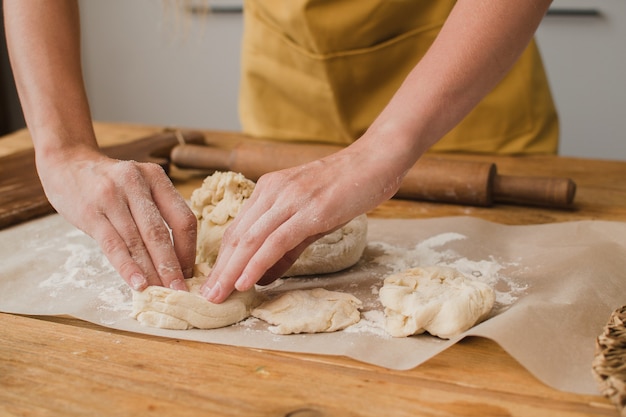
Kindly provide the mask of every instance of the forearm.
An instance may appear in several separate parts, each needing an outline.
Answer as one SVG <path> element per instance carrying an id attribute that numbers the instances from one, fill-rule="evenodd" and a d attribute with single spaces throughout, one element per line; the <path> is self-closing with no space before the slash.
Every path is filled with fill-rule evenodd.
<path id="1" fill-rule="evenodd" d="M 77 227 L 95 239 L 110 262 L 133 289 L 141 290 L 150 285 L 162 285 L 177 289 L 187 289 L 182 278 L 191 276 L 195 257 L 196 219 L 161 167 L 155 164 L 113 160 L 100 153 L 96 142 L 82 78 L 80 55 L 80 35 L 78 5 L 75 0 L 4 0 L 5 25 L 10 56 L 25 117 L 35 145 L 37 166 L 46 195 L 55 209 Z"/>
<path id="2" fill-rule="evenodd" d="M 382 137 L 385 141 L 384 148 L 396 153 L 393 157 L 404 164 L 404 168 L 411 166 L 419 156 L 460 122 L 505 76 L 526 48 L 549 5 L 551 0 L 503 1 L 479 0 L 459 0 L 430 49 L 405 80 L 403 84 L 370 128 L 365 138 L 374 142 Z"/>
<path id="3" fill-rule="evenodd" d="M 64 152 L 77 146 L 93 148 L 97 147 L 91 121 L 89 108 L 83 84 L 80 57 L 80 33 L 78 7 L 76 0 L 56 0 L 52 1 L 32 0 L 4 0 L 5 26 L 10 57 L 25 118 L 33 139 L 37 153 L 39 158 Z"/>

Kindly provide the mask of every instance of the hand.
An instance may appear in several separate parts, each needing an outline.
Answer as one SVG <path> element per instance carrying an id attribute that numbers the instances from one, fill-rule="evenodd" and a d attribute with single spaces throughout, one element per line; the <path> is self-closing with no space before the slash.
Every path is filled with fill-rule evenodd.
<path id="1" fill-rule="evenodd" d="M 110 262 L 128 284 L 135 290 L 142 290 L 149 285 L 159 285 L 175 289 L 186 290 L 185 277 L 191 277 L 195 260 L 196 228 L 196 219 L 161 167 L 155 164 L 113 160 L 104 156 L 95 149 L 83 147 L 57 156 L 37 156 L 37 167 L 47 196 L 57 211 L 73 224 L 95 239 Z"/>
<path id="2" fill-rule="evenodd" d="M 234 289 L 245 291 L 257 283 L 265 285 L 280 277 L 295 261 L 307 246 L 325 234 L 337 229 L 358 215 L 367 211 L 393 195 L 399 186 L 401 175 L 390 167 L 388 158 L 378 152 L 357 151 L 355 146 L 320 160 L 297 167 L 267 174 L 260 178 L 253 193 L 224 235 L 218 258 L 202 290 L 203 295 L 210 301 L 219 303 L 226 299 Z"/>

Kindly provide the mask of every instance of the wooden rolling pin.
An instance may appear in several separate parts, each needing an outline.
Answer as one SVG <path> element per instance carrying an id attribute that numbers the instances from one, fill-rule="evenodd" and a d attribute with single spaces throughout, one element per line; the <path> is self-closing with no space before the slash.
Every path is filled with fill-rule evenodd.
<path id="1" fill-rule="evenodd" d="M 420 159 L 409 171 L 403 180 L 395 197 L 399 198 L 482 206 L 490 206 L 495 202 L 563 208 L 570 208 L 573 202 L 576 186 L 571 179 L 563 178 L 506 176 L 498 174 L 495 164 L 486 162 L 463 161 L 437 158 L 428 156 Z M 341 149 L 341 147 L 332 145 L 304 144 L 250 141 L 240 143 L 231 150 L 213 147 L 186 144 L 174 147 L 170 155 L 172 163 L 182 168 L 190 168 L 240 172 L 248 178 L 255 181 L 264 174 L 306 163 L 326 156 Z"/>

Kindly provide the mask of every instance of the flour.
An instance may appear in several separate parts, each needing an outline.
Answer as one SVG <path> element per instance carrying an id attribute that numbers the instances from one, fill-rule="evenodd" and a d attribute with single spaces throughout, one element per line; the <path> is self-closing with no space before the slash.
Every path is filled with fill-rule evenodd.
<path id="1" fill-rule="evenodd" d="M 448 232 L 432 236 L 422 240 L 412 247 L 398 246 L 387 242 L 375 241 L 369 243 L 368 248 L 370 255 L 366 269 L 377 275 L 380 279 L 369 285 L 367 294 L 361 293 L 363 304 L 362 316 L 361 321 L 345 329 L 348 333 L 368 333 L 384 338 L 392 337 L 386 332 L 384 309 L 379 300 L 380 289 L 383 284 L 382 279 L 389 275 L 405 271 L 416 267 L 435 266 L 445 266 L 453 268 L 468 278 L 486 284 L 494 290 L 496 298 L 492 314 L 498 314 L 513 304 L 528 287 L 505 275 L 506 269 L 518 265 L 513 262 L 505 262 L 493 256 L 477 255 L 481 259 L 473 259 L 460 253 L 453 249 L 453 243 L 468 240 L 467 236 L 457 233 Z M 457 245 L 456 248 L 467 248 L 471 242 L 464 242 L 463 246 Z"/>
<path id="2" fill-rule="evenodd" d="M 439 263 L 443 260 L 455 257 L 456 253 L 450 250 L 436 250 L 450 242 L 467 238 L 466 236 L 456 233 L 443 233 L 424 240 L 419 243 L 412 249 L 407 249 L 403 247 L 399 247 L 383 242 L 372 242 L 370 245 L 383 251 L 383 254 L 376 257 L 373 261 L 380 265 L 385 265 L 391 269 L 390 273 L 395 273 L 422 265 L 434 265 Z"/>
<path id="3" fill-rule="evenodd" d="M 383 276 L 419 266 L 436 265 L 453 267 L 465 275 L 488 284 L 496 291 L 495 314 L 513 304 L 527 288 L 506 275 L 506 268 L 518 264 L 503 261 L 493 256 L 482 256 L 477 260 L 453 250 L 469 246 L 468 236 L 450 232 L 435 235 L 422 240 L 413 246 L 402 246 L 380 241 L 369 242 L 367 251 L 369 255 L 362 260 L 355 270 L 368 271 L 368 280 L 330 281 L 326 277 L 295 280 L 280 279 L 260 290 L 269 292 L 289 283 L 289 287 L 308 288 L 335 286 L 337 290 L 354 294 L 363 301 L 362 318 L 360 322 L 343 330 L 352 333 L 366 333 L 389 338 L 384 329 L 384 313 L 378 298 Z M 89 308 L 97 310 L 101 321 L 114 322 L 115 313 L 125 313 L 131 310 L 130 293 L 129 289 L 92 239 L 77 229 L 71 229 L 30 247 L 34 253 L 48 254 L 54 253 L 59 262 L 38 284 L 39 288 L 45 291 L 49 298 L 64 300 L 70 295 L 83 294 L 79 297 L 90 297 L 94 301 Z M 257 320 L 249 319 L 241 323 L 242 327 L 251 330 L 259 327 Z"/>
<path id="4" fill-rule="evenodd" d="M 458 233 L 448 232 L 435 235 L 422 240 L 413 246 L 403 246 L 381 241 L 370 241 L 365 256 L 354 270 L 358 274 L 352 279 L 350 275 L 333 277 L 314 277 L 302 279 L 280 279 L 258 290 L 270 293 L 280 287 L 288 286 L 281 291 L 299 289 L 323 287 L 353 294 L 362 301 L 361 321 L 342 330 L 348 333 L 364 333 L 384 338 L 392 337 L 385 331 L 385 322 L 384 309 L 379 300 L 380 289 L 386 276 L 420 266 L 438 265 L 451 267 L 473 280 L 482 282 L 494 289 L 496 296 L 493 314 L 499 313 L 514 303 L 527 287 L 507 276 L 507 268 L 519 265 L 514 262 L 506 262 L 494 256 L 477 255 L 475 260 L 464 253 L 472 243 L 468 237 Z M 248 329 L 260 329 L 257 321 L 247 320 L 239 324 Z M 367 272 L 365 275 L 358 275 L 359 271 Z"/>
<path id="5" fill-rule="evenodd" d="M 55 250 L 66 259 L 49 277 L 38 284 L 39 288 L 47 290 L 48 296 L 54 298 L 67 298 L 68 295 L 76 290 L 93 294 L 97 301 L 95 308 L 104 313 L 111 312 L 130 311 L 130 290 L 95 243 L 80 230 L 74 229 L 52 240 L 57 244 Z M 36 250 L 50 250 L 41 247 Z M 59 246 L 59 242 L 64 242 L 64 246 Z"/>
<path id="6" fill-rule="evenodd" d="M 369 246 L 381 254 L 374 257 L 373 263 L 385 266 L 389 269 L 389 273 L 396 273 L 420 266 L 446 266 L 454 268 L 466 276 L 489 285 L 496 291 L 496 304 L 502 307 L 510 306 L 525 291 L 527 287 L 502 274 L 502 270 L 518 264 L 511 262 L 503 262 L 490 255 L 487 259 L 473 260 L 462 256 L 454 250 L 444 247 L 450 242 L 468 239 L 465 235 L 450 232 L 436 235 L 423 240 L 411 248 L 401 247 L 384 242 L 371 242 Z"/>
<path id="7" fill-rule="evenodd" d="M 234 326 L 238 326 L 243 327 L 248 331 L 253 330 L 255 326 L 257 326 L 260 322 L 261 324 L 261 320 L 255 317 L 250 316 L 250 317 L 235 324 Z"/>
<path id="8" fill-rule="evenodd" d="M 387 339 L 393 338 L 385 331 L 385 317 L 382 310 L 371 310 L 369 311 L 362 312 L 361 316 L 361 320 L 353 325 L 346 328 L 342 331 L 349 333 L 367 333 Z"/>
<path id="9" fill-rule="evenodd" d="M 55 297 L 59 296 L 59 290 L 70 287 L 78 289 L 91 288 L 98 285 L 97 277 L 107 272 L 114 271 L 112 267 L 98 249 L 89 248 L 79 244 L 68 244 L 58 249 L 59 251 L 68 253 L 67 257 L 61 271 L 55 272 L 47 279 L 38 284 L 40 288 L 50 288 L 50 296 Z M 100 286 L 103 291 L 107 287 L 101 283 Z"/>
<path id="10" fill-rule="evenodd" d="M 99 293 L 98 300 L 103 303 L 97 307 L 99 310 L 118 311 L 130 311 L 131 307 L 129 301 L 131 294 L 130 288 L 125 284 L 121 284 L 117 287 L 108 287 Z"/>

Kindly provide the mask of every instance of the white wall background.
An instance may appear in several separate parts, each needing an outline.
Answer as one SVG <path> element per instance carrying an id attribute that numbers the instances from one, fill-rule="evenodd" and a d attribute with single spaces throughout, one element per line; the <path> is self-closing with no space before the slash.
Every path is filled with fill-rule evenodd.
<path id="1" fill-rule="evenodd" d="M 195 16 L 186 12 L 177 1 L 133 0 L 81 0 L 82 42 L 84 74 L 94 120 L 127 122 L 200 128 L 239 130 L 237 111 L 239 72 L 239 58 L 242 23 L 240 14 L 217 14 L 209 16 Z"/>
<path id="2" fill-rule="evenodd" d="M 239 130 L 237 107 L 242 16 L 235 13 L 204 15 L 193 15 L 182 9 L 182 5 L 172 0 L 80 0 L 82 21 L 84 73 L 93 115 L 96 120 L 230 130 Z M 626 0 L 555 0 L 551 9 L 580 11 L 595 10 L 599 15 L 546 16 L 536 36 L 544 59 L 561 119 L 561 155 L 626 160 L 626 17 Z M 209 4 L 224 6 L 240 5 L 242 0 L 212 0 Z"/>
<path id="3" fill-rule="evenodd" d="M 537 33 L 537 38 L 548 74 L 561 122 L 560 155 L 626 160 L 626 0 L 555 0 L 550 8 L 554 11 L 579 12 L 574 14 L 550 15 L 545 17 Z M 598 12 L 594 16 L 588 12 Z"/>

